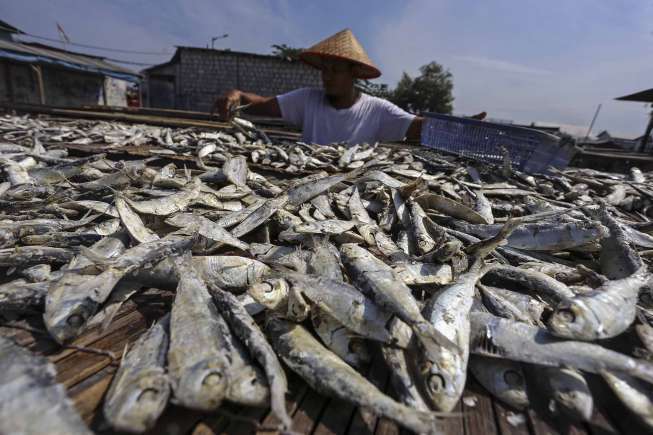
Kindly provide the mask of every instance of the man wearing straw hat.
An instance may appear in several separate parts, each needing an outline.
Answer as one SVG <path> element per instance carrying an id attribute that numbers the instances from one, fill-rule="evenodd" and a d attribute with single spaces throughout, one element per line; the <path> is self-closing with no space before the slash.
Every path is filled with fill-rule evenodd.
<path id="1" fill-rule="evenodd" d="M 345 29 L 302 52 L 299 59 L 322 71 L 323 88 L 302 88 L 277 96 L 265 97 L 235 89 L 218 98 L 213 109 L 222 119 L 229 119 L 237 107 L 246 106 L 246 113 L 257 115 L 283 118 L 287 122 L 303 129 L 303 141 L 307 143 L 326 144 L 337 142 L 345 142 L 351 144 L 410 139 L 420 139 L 422 118 L 409 113 L 386 100 L 362 93 L 355 87 L 356 79 L 372 79 L 380 76 L 381 72 L 371 61 L 350 29 Z"/>

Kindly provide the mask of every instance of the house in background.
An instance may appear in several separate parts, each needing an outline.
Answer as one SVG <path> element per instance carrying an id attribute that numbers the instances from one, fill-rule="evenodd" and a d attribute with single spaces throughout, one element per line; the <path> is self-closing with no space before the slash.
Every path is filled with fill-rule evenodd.
<path id="1" fill-rule="evenodd" d="M 140 83 L 140 74 L 106 61 L 101 57 L 78 53 L 38 43 L 16 41 L 14 37 L 21 34 L 20 30 L 0 20 L 0 103 L 28 103 L 67 107 L 78 107 L 84 105 L 96 105 L 127 106 L 127 91 L 129 86 Z"/>
<path id="2" fill-rule="evenodd" d="M 653 110 L 651 110 L 649 117 L 649 121 L 643 135 L 637 139 L 638 141 L 638 145 L 635 151 L 647 153 L 652 153 L 653 151 L 652 135 L 653 127 Z M 616 98 L 614 100 L 640 102 L 651 104 L 651 109 L 653 109 L 653 88 L 649 89 L 632 94 Z"/>
<path id="3" fill-rule="evenodd" d="M 235 88 L 261 95 L 277 95 L 302 87 L 321 86 L 321 80 L 319 71 L 299 61 L 290 60 L 274 55 L 266 55 L 242 52 L 194 47 L 178 47 L 172 59 L 168 62 L 148 68 L 142 71 L 145 77 L 144 94 L 144 106 L 151 107 L 208 112 L 212 108 L 215 98 L 228 90 Z"/>

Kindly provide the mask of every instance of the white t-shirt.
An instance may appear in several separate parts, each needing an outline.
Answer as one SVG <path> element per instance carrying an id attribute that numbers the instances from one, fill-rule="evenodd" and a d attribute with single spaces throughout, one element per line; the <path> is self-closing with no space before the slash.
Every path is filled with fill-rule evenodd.
<path id="1" fill-rule="evenodd" d="M 287 122 L 302 128 L 303 132 L 303 141 L 307 143 L 326 144 L 337 142 L 345 142 L 351 144 L 367 143 L 371 144 L 382 141 L 396 141 L 404 139 L 408 128 L 415 116 L 405 111 L 386 100 L 361 93 L 360 97 L 350 108 L 342 109 L 337 109 L 330 105 L 322 88 L 300 88 L 277 97 L 283 119 Z"/>

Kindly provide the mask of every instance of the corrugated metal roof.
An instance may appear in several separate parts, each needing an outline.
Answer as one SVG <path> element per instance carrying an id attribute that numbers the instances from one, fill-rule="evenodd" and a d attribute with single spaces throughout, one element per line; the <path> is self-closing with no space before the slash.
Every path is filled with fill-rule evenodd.
<path id="1" fill-rule="evenodd" d="M 105 61 L 103 58 L 99 57 L 79 54 L 36 43 L 22 43 L 4 40 L 0 40 L 0 58 L 7 58 L 22 62 L 55 64 L 64 67 L 92 73 L 100 74 L 134 82 L 137 82 L 141 77 L 133 71 Z"/>
<path id="2" fill-rule="evenodd" d="M 616 98 L 615 100 L 627 101 L 648 102 L 653 103 L 653 88 L 646 90 L 642 91 L 632 94 Z"/>
<path id="3" fill-rule="evenodd" d="M 15 27 L 4 21 L 0 20 L 0 30 L 3 30 L 12 33 L 23 33 L 23 32 Z"/>

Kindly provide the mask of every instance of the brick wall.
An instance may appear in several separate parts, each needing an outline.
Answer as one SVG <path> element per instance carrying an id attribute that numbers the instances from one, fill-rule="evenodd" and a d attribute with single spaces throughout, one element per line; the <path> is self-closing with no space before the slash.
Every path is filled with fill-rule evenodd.
<path id="1" fill-rule="evenodd" d="M 281 94 L 297 88 L 312 86 L 321 86 L 320 72 L 300 62 L 290 62 L 272 56 L 252 55 L 244 53 L 231 53 L 223 51 L 204 49 L 180 49 L 175 84 L 175 105 L 177 109 L 200 111 L 209 111 L 216 97 L 228 90 L 235 88 L 265 96 Z"/>

